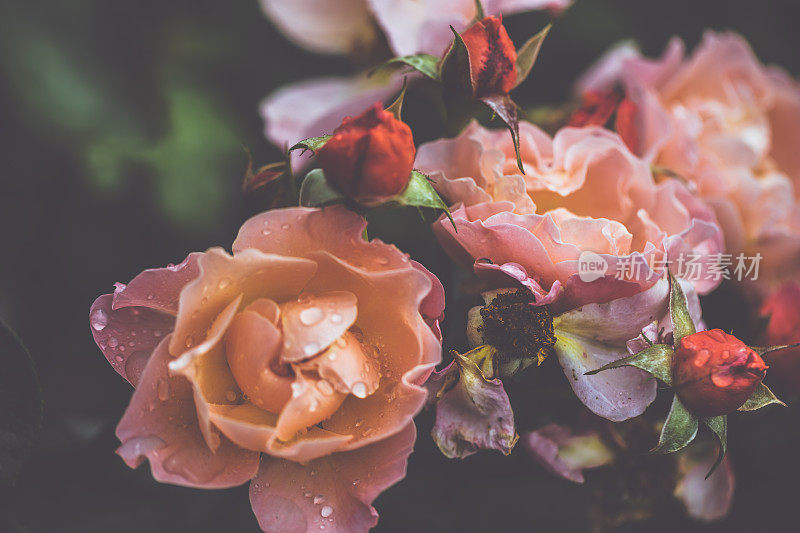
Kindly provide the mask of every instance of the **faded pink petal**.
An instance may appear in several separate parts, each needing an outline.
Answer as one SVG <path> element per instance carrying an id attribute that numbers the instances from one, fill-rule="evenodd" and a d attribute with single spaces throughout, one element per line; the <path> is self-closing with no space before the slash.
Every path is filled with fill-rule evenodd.
<path id="1" fill-rule="evenodd" d="M 296 362 L 314 356 L 327 348 L 346 332 L 355 321 L 358 312 L 355 294 L 344 291 L 328 291 L 316 295 L 305 293 L 298 300 L 285 303 L 282 308 L 281 319 L 283 338 L 283 349 L 281 357 L 284 362 Z"/>
<path id="2" fill-rule="evenodd" d="M 150 463 L 153 476 L 158 481 L 200 488 L 222 488 L 240 485 L 254 476 L 258 470 L 259 454 L 239 448 L 224 438 L 215 452 L 209 450 L 198 427 L 191 386 L 182 376 L 170 376 L 166 364 L 172 359 L 168 351 L 169 335 L 159 345 L 148 362 L 131 402 L 117 428 L 117 436 L 123 443 L 117 451 L 130 467 L 136 468 L 146 457 Z"/>
<path id="3" fill-rule="evenodd" d="M 444 455 L 450 458 L 465 458 L 482 449 L 495 449 L 506 455 L 510 454 L 517 440 L 513 412 L 507 395 L 500 379 L 487 379 L 474 362 L 463 356 L 457 354 L 455 360 L 442 370 L 434 373 L 425 385 L 429 388 L 431 398 L 436 397 L 436 418 L 432 433 L 433 438 Z M 455 384 L 445 390 L 441 387 L 451 380 L 455 380 Z"/>
<path id="4" fill-rule="evenodd" d="M 717 469 L 709 477 L 705 479 L 716 459 L 715 454 L 710 453 L 699 459 L 684 452 L 680 460 L 680 467 L 683 474 L 675 490 L 675 494 L 684 503 L 688 515 L 695 519 L 707 522 L 719 520 L 728 514 L 732 504 L 735 487 L 735 477 L 729 458 L 725 457 Z"/>
<path id="5" fill-rule="evenodd" d="M 391 437 L 357 450 L 336 454 L 302 465 L 294 462 L 264 457 L 257 475 L 250 484 L 250 501 L 261 528 L 265 533 L 316 533 L 322 529 L 352 533 L 365 533 L 377 524 L 378 514 L 371 504 L 381 492 L 404 477 L 408 457 L 412 450 L 416 434 L 413 424 L 409 424 L 402 431 Z"/>
<path id="6" fill-rule="evenodd" d="M 536 299 L 534 305 L 546 305 L 554 303 L 559 296 L 561 289 L 561 283 L 557 280 L 553 283 L 549 291 L 545 291 L 534 279 L 529 277 L 523 267 L 516 263 L 506 263 L 501 265 L 479 260 L 474 263 L 473 270 L 477 277 L 494 288 L 503 288 L 517 283 L 522 286 L 527 288 L 535 295 Z"/>
<path id="7" fill-rule="evenodd" d="M 90 328 L 95 341 L 111 365 L 118 373 L 135 387 L 153 350 L 173 328 L 175 320 L 173 316 L 146 308 L 124 307 L 116 310 L 112 309 L 113 295 L 107 294 L 99 297 L 93 304 L 90 311 Z"/>
<path id="8" fill-rule="evenodd" d="M 575 434 L 568 428 L 557 424 L 550 424 L 522 436 L 522 443 L 527 452 L 549 472 L 564 479 L 578 483 L 584 483 L 583 469 L 594 468 L 610 463 L 613 459 L 613 453 L 601 442 L 597 433 Z"/>
<path id="9" fill-rule="evenodd" d="M 329 54 L 342 54 L 351 52 L 374 39 L 375 32 L 366 0 L 261 0 L 261 5 L 265 13 L 281 32 L 297 44 L 313 52 Z"/>

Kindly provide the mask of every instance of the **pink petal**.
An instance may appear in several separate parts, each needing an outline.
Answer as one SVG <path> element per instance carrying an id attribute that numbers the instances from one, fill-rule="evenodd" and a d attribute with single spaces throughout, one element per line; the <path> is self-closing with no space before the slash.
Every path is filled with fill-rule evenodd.
<path id="1" fill-rule="evenodd" d="M 704 479 L 716 459 L 715 455 L 709 454 L 705 457 L 699 459 L 684 453 L 680 461 L 681 469 L 684 473 L 676 488 L 676 494 L 686 507 L 687 513 L 691 517 L 705 522 L 709 522 L 721 519 L 728 514 L 732 504 L 735 486 L 735 476 L 728 457 L 724 458 L 720 465 L 708 479 Z"/>
<path id="2" fill-rule="evenodd" d="M 355 321 L 358 311 L 357 300 L 354 294 L 344 291 L 328 291 L 317 294 L 304 293 L 297 300 L 285 303 L 282 307 L 281 320 L 283 335 L 283 349 L 281 357 L 284 362 L 297 362 L 314 356 L 329 347 L 350 328 Z"/>
<path id="3" fill-rule="evenodd" d="M 457 359 L 441 371 L 434 373 L 430 380 L 431 397 L 439 397 L 436 406 L 436 418 L 432 433 L 433 438 L 444 455 L 450 458 L 465 458 L 482 449 L 495 449 L 506 455 L 510 454 L 517 440 L 513 413 L 510 402 L 500 379 L 487 380 L 474 362 L 461 355 L 456 355 Z M 456 380 L 454 387 L 444 391 L 440 390 L 441 384 L 452 374 Z"/>
<path id="4" fill-rule="evenodd" d="M 182 263 L 163 268 L 149 269 L 142 272 L 126 285 L 118 284 L 117 289 L 114 294 L 113 307 L 116 310 L 124 307 L 141 306 L 173 315 L 177 315 L 180 292 L 185 285 L 197 277 L 200 273 L 198 262 L 203 253 L 190 253 Z"/>
<path id="5" fill-rule="evenodd" d="M 331 346 L 324 352 L 309 360 L 295 365 L 299 369 L 316 371 L 322 379 L 326 380 L 334 390 L 363 398 L 372 394 L 377 390 L 380 377 L 378 369 L 379 364 L 371 348 L 360 343 L 354 334 L 348 332 L 343 335 Z M 326 391 L 328 386 L 323 386 Z"/>
<path id="6" fill-rule="evenodd" d="M 347 396 L 343 393 L 336 391 L 331 387 L 325 390 L 320 384 L 323 379 L 296 371 L 296 376 L 292 386 L 292 394 L 289 400 L 280 413 L 275 430 L 277 438 L 283 441 L 291 441 L 298 433 L 327 419 L 339 408 Z"/>
<path id="7" fill-rule="evenodd" d="M 222 440 L 216 452 L 210 452 L 198 427 L 191 385 L 182 377 L 169 375 L 167 364 L 171 359 L 168 349 L 169 337 L 166 337 L 155 350 L 146 367 L 129 406 L 117 428 L 117 436 L 123 442 L 117 452 L 131 468 L 136 468 L 145 458 L 149 460 L 153 476 L 157 481 L 201 488 L 222 488 L 240 485 L 255 475 L 258 468 L 259 454 L 239 448 L 226 439 Z"/>
<path id="8" fill-rule="evenodd" d="M 522 437 L 522 442 L 527 452 L 548 471 L 567 480 L 577 483 L 584 483 L 583 469 L 597 467 L 607 464 L 613 460 L 613 455 L 603 444 L 595 433 L 580 435 L 574 434 L 569 428 L 556 424 L 549 424 Z M 583 446 L 584 452 L 580 454 L 581 460 L 576 462 L 567 456 L 564 448 Z"/>
<path id="9" fill-rule="evenodd" d="M 478 277 L 489 284 L 494 288 L 503 288 L 507 287 L 509 283 L 517 283 L 522 286 L 527 288 L 537 297 L 534 305 L 538 306 L 552 304 L 558 297 L 561 291 L 561 284 L 559 280 L 554 281 L 549 291 L 545 291 L 534 279 L 529 277 L 523 266 L 516 263 L 506 263 L 501 265 L 479 260 L 473 264 L 473 270 Z"/>
<path id="10" fill-rule="evenodd" d="M 118 373 L 135 387 L 153 350 L 173 328 L 175 320 L 173 316 L 146 308 L 126 307 L 117 310 L 112 309 L 113 295 L 107 294 L 99 297 L 92 305 L 89 316 L 92 335 L 96 343 L 112 366 Z"/>
<path id="11" fill-rule="evenodd" d="M 365 533 L 377 524 L 378 514 L 371 504 L 381 492 L 404 477 L 408 456 L 412 452 L 416 433 L 413 424 L 409 424 L 398 434 L 357 450 L 335 454 L 303 465 L 293 462 L 265 457 L 257 474 L 250 486 L 250 501 L 261 528 L 265 533 L 318 533 L 321 529 L 353 533 Z"/>

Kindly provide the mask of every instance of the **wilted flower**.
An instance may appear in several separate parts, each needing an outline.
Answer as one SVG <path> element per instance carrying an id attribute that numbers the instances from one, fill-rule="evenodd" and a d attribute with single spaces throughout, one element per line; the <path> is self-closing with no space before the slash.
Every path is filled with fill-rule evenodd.
<path id="1" fill-rule="evenodd" d="M 117 453 L 133 468 L 147 458 L 157 481 L 206 488 L 237 486 L 250 480 L 251 504 L 263 530 L 302 531 L 327 525 L 332 517 L 341 530 L 364 532 L 377 522 L 377 514 L 370 504 L 381 491 L 403 477 L 415 436 L 412 418 L 425 402 L 426 391 L 420 386 L 440 359 L 440 342 L 432 328 L 443 310 L 443 293 L 437 279 L 393 246 L 363 240 L 364 220 L 339 206 L 323 210 L 299 208 L 268 211 L 245 222 L 233 246 L 233 256 L 219 248 L 191 255 L 178 266 L 148 270 L 95 302 L 90 313 L 91 333 L 113 367 L 137 388 L 116 432 L 122 443 Z"/>
<path id="2" fill-rule="evenodd" d="M 584 483 L 583 470 L 599 467 L 610 463 L 615 459 L 612 451 L 602 440 L 596 432 L 573 433 L 569 428 L 555 424 L 550 424 L 537 430 L 527 433 L 521 438 L 526 451 L 548 471 L 562 478 L 578 483 Z"/>
<path id="3" fill-rule="evenodd" d="M 316 154 L 328 183 L 349 197 L 364 203 L 380 203 L 402 192 L 408 183 L 413 166 L 416 152 L 410 128 L 391 113 L 383 109 L 382 104 L 378 102 L 357 117 L 347 117 L 334 131 L 333 135 Z"/>
<path id="4" fill-rule="evenodd" d="M 683 337 L 673 356 L 673 387 L 683 403 L 693 414 L 703 417 L 710 417 L 727 414 L 734 411 L 744 404 L 764 378 L 767 367 L 759 355 L 737 338 L 718 329 L 699 332 Z"/>

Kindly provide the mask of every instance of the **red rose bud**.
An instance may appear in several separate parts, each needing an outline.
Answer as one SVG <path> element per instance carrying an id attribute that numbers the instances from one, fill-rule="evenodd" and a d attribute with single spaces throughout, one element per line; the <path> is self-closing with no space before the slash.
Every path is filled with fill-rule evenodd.
<path id="1" fill-rule="evenodd" d="M 333 135 L 317 153 L 317 158 L 329 184 L 349 197 L 365 203 L 377 203 L 385 201 L 403 191 L 409 182 L 415 158 L 415 148 L 411 130 L 406 124 L 397 119 L 378 102 L 358 117 L 347 117 L 334 131 Z"/>
<path id="2" fill-rule="evenodd" d="M 517 78 L 516 60 L 517 56 L 513 43 L 510 38 L 499 17 L 490 16 L 476 23 L 464 32 L 461 36 L 468 50 L 475 97 L 482 97 L 495 94 L 506 94 L 513 88 Z"/>
<path id="3" fill-rule="evenodd" d="M 764 377 L 767 367 L 759 355 L 740 340 L 719 329 L 695 333 L 682 338 L 673 358 L 673 387 L 686 408 L 696 415 L 702 417 L 716 416 L 730 413 L 744 404 Z"/>
<path id="4" fill-rule="evenodd" d="M 604 126 L 615 111 L 621 99 L 620 93 L 616 90 L 608 91 L 587 91 L 582 95 L 580 107 L 573 113 L 568 122 L 568 126 L 578 127 L 589 126 Z"/>
<path id="5" fill-rule="evenodd" d="M 775 288 L 765 301 L 761 309 L 761 315 L 767 319 L 766 329 L 764 333 L 763 344 L 769 346 L 793 344 L 800 342 L 800 285 L 796 282 L 787 282 Z M 770 363 L 774 370 L 772 375 L 784 386 L 800 391 L 800 346 L 777 351 L 770 354 Z"/>

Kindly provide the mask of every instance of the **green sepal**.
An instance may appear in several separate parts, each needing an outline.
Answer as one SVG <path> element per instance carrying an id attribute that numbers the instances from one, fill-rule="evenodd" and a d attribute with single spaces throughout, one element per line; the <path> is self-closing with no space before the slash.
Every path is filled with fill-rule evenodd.
<path id="1" fill-rule="evenodd" d="M 525 174 L 520 152 L 519 129 L 519 117 L 518 108 L 508 94 L 497 94 L 480 98 L 480 101 L 489 107 L 507 126 L 511 134 L 516 156 L 517 165 L 521 173 Z"/>
<path id="2" fill-rule="evenodd" d="M 670 411 L 662 429 L 658 444 L 650 452 L 663 454 L 676 452 L 688 445 L 696 436 L 698 429 L 698 419 L 683 406 L 683 405 L 675 394 Z"/>
<path id="3" fill-rule="evenodd" d="M 315 154 L 321 147 L 325 145 L 332 136 L 330 135 L 322 135 L 322 136 L 307 138 L 297 143 L 287 151 L 290 153 L 295 150 L 302 149 L 301 155 L 307 151 L 310 151 Z"/>
<path id="4" fill-rule="evenodd" d="M 585 373 L 587 375 L 593 375 L 605 370 L 627 366 L 632 366 L 646 371 L 669 386 L 672 382 L 671 367 L 671 362 L 673 351 L 671 346 L 663 344 L 655 344 L 633 355 L 614 361 L 599 368 Z"/>
<path id="5" fill-rule="evenodd" d="M 385 110 L 393 115 L 398 121 L 402 121 L 402 108 L 407 88 L 407 81 L 404 77 L 402 88 L 398 96 L 393 103 L 388 106 Z"/>
<path id="6" fill-rule="evenodd" d="M 475 0 L 474 4 L 475 2 L 476 13 L 474 21 L 477 22 L 482 20 L 486 15 L 485 16 L 485 11 L 481 0 Z"/>
<path id="7" fill-rule="evenodd" d="M 800 347 L 800 343 L 796 343 L 792 344 L 785 345 L 765 346 L 767 347 L 760 346 L 758 347 L 754 346 L 750 346 L 759 356 L 764 357 L 774 352 L 783 350 L 788 349 L 796 348 Z"/>
<path id="8" fill-rule="evenodd" d="M 702 419 L 704 424 L 715 434 L 718 439 L 720 447 L 717 459 L 705 477 L 705 479 L 708 479 L 722 461 L 726 453 L 727 447 L 727 415 L 721 415 L 719 416 L 711 417 Z"/>
<path id="9" fill-rule="evenodd" d="M 454 37 L 451 45 L 441 62 L 440 75 L 443 101 L 447 116 L 448 131 L 454 135 L 458 133 L 469 121 L 472 117 L 474 88 L 470 66 L 469 52 L 460 34 L 451 26 L 450 28 Z"/>
<path id="10" fill-rule="evenodd" d="M 253 168 L 252 156 L 249 150 L 245 148 L 247 159 L 247 165 L 242 184 L 242 191 L 246 194 L 254 191 L 268 185 L 282 180 L 291 178 L 291 168 L 288 160 L 276 162 L 264 165 L 255 170 Z"/>
<path id="11" fill-rule="evenodd" d="M 381 70 L 399 65 L 405 65 L 435 81 L 440 81 L 439 64 L 440 58 L 429 54 L 422 53 L 412 55 L 396 57 L 389 60 L 370 72 L 370 76 Z"/>
<path id="12" fill-rule="evenodd" d="M 306 207 L 316 207 L 344 202 L 346 198 L 343 194 L 329 185 L 322 169 L 314 169 L 308 173 L 301 184 L 299 196 L 299 205 Z"/>
<path id="13" fill-rule="evenodd" d="M 786 407 L 786 404 L 775 396 L 773 392 L 762 382 L 756 388 L 753 393 L 742 406 L 737 409 L 740 411 L 752 411 L 757 410 L 772 404 L 776 404 Z"/>
<path id="14" fill-rule="evenodd" d="M 544 40 L 553 25 L 549 23 L 546 27 L 523 44 L 517 52 L 516 69 L 517 67 L 517 79 L 514 85 L 515 88 L 525 81 L 530 74 L 538 56 Z"/>
<path id="15" fill-rule="evenodd" d="M 670 271 L 669 275 L 670 291 L 669 306 L 670 314 L 673 326 L 674 346 L 678 347 L 682 338 L 695 333 L 696 331 L 695 325 L 689 312 L 686 298 L 679 283 Z"/>
<path id="16" fill-rule="evenodd" d="M 387 203 L 390 208 L 392 204 L 406 206 L 425 207 L 443 211 L 447 216 L 456 231 L 457 230 L 447 205 L 438 194 L 427 176 L 416 170 L 412 170 L 411 176 L 405 189 L 398 195 L 393 198 Z"/>

